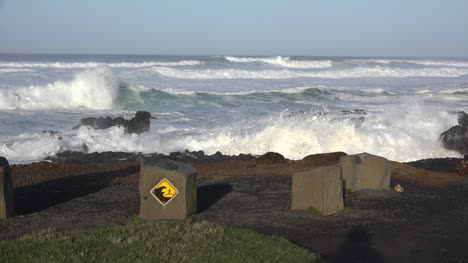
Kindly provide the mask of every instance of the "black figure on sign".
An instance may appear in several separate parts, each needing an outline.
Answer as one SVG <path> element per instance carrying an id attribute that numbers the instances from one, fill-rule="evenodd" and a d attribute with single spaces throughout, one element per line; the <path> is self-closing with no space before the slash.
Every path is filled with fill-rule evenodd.
<path id="1" fill-rule="evenodd" d="M 161 186 L 161 187 L 154 189 L 153 194 L 164 204 L 171 199 L 173 195 L 170 193 L 170 189 L 166 189 L 166 186 Z"/>

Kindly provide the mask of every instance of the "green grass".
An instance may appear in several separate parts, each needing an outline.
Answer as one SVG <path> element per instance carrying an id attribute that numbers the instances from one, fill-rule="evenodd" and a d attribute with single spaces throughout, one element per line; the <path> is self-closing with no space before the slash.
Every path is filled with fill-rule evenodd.
<path id="1" fill-rule="evenodd" d="M 153 262 L 285 262 L 312 262 L 317 259 L 316 255 L 281 238 L 262 235 L 249 230 L 226 228 L 205 222 L 195 223 L 153 223 L 149 222 L 135 224 L 129 226 L 105 229 L 89 232 L 75 232 L 59 233 L 52 231 L 46 231 L 26 236 L 18 240 L 8 241 L 0 241 L 0 262 Z"/>
<path id="2" fill-rule="evenodd" d="M 310 205 L 307 209 L 308 212 L 314 215 L 318 216 L 322 216 L 322 212 L 321 214 L 315 207 L 311 206 Z"/>

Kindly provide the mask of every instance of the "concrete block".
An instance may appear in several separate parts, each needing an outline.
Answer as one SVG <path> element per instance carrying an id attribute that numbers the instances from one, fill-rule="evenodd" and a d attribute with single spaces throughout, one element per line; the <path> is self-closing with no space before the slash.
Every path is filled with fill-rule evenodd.
<path id="1" fill-rule="evenodd" d="M 150 158 L 142 160 L 139 185 L 141 203 L 139 217 L 147 220 L 166 219 L 183 219 L 192 214 L 197 213 L 197 191 L 196 178 L 197 172 L 191 165 L 181 162 L 172 160 L 165 158 L 160 157 L 156 158 Z"/>
<path id="2" fill-rule="evenodd" d="M 390 190 L 391 165 L 389 161 L 382 157 L 373 155 L 366 153 L 360 153 L 362 154 L 344 156 L 340 158 L 340 162 L 345 188 L 354 191 L 365 189 L 377 189 Z"/>
<path id="3" fill-rule="evenodd" d="M 11 172 L 8 161 L 4 157 L 0 157 L 0 220 L 6 219 L 6 218 L 14 216 L 15 212 L 14 211 L 13 188 L 13 181 L 11 176 Z"/>
<path id="4" fill-rule="evenodd" d="M 292 186 L 291 209 L 297 209 L 304 210 L 312 206 L 317 210 L 324 215 L 328 215 L 336 213 L 344 209 L 343 190 L 342 178 L 340 172 L 340 168 L 337 164 L 330 166 L 326 166 L 304 171 L 297 172 L 292 175 Z"/>

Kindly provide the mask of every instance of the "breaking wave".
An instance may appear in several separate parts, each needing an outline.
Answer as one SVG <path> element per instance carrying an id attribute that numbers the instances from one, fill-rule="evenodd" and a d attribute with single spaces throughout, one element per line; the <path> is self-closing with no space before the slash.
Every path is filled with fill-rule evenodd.
<path id="1" fill-rule="evenodd" d="M 315 68 L 327 68 L 332 66 L 332 61 L 328 60 L 317 60 L 313 61 L 309 60 L 292 60 L 288 57 L 283 57 L 279 56 L 275 57 L 268 57 L 264 58 L 258 57 L 259 58 L 253 57 L 238 57 L 226 56 L 225 58 L 227 61 L 241 63 L 248 63 L 257 62 L 288 68 L 296 68 L 300 69 Z"/>
<path id="2" fill-rule="evenodd" d="M 86 70 L 76 75 L 72 81 L 59 81 L 43 86 L 38 86 L 20 87 L 0 90 L 0 109 L 76 109 L 80 108 L 95 109 L 109 109 L 113 107 L 115 99 L 118 97 L 119 87 L 119 83 L 113 73 L 107 68 L 95 68 L 97 69 Z"/>
<path id="3" fill-rule="evenodd" d="M 206 154 L 213 154 L 217 151 L 233 155 L 244 153 L 260 155 L 270 151 L 278 152 L 291 159 L 300 159 L 309 154 L 338 151 L 343 151 L 349 154 L 368 152 L 398 161 L 410 161 L 418 159 L 453 156 L 460 156 L 456 153 L 445 149 L 438 143 L 439 134 L 453 123 L 453 116 L 416 105 L 406 109 L 394 109 L 379 115 L 366 114 L 364 120 L 357 120 L 354 116 L 324 112 L 320 113 L 284 113 L 263 118 L 232 123 L 216 128 L 207 128 L 190 132 L 183 128 L 172 126 L 156 128 L 152 125 L 151 131 L 139 136 L 124 134 L 123 128 L 115 127 L 104 130 L 96 130 L 86 127 L 63 133 L 59 136 L 43 134 L 20 140 L 10 145 L 0 144 L 0 154 L 15 160 L 31 158 L 39 159 L 66 150 L 80 150 L 83 144 L 87 145 L 90 152 L 117 151 L 150 153 L 157 152 L 167 154 L 174 151 L 188 150 L 193 151 L 203 150 Z"/>
<path id="4" fill-rule="evenodd" d="M 415 112 L 397 112 L 393 111 L 381 116 L 368 117 L 358 126 L 353 118 L 342 119 L 331 116 L 313 116 L 306 114 L 287 115 L 265 121 L 263 127 L 258 127 L 251 131 L 239 130 L 240 127 L 248 127 L 248 125 L 235 125 L 222 128 L 210 134 L 197 137 L 192 137 L 183 138 L 175 144 L 181 147 L 185 145 L 191 150 L 203 150 L 208 153 L 212 154 L 221 149 L 225 154 L 253 153 L 258 155 L 270 151 L 279 152 L 288 158 L 299 159 L 309 154 L 336 151 L 344 151 L 350 154 L 364 152 L 370 152 L 393 160 L 404 161 L 435 157 L 458 156 L 458 154 L 444 149 L 438 142 L 438 137 L 449 121 L 441 112 L 431 116 L 427 113 Z"/>

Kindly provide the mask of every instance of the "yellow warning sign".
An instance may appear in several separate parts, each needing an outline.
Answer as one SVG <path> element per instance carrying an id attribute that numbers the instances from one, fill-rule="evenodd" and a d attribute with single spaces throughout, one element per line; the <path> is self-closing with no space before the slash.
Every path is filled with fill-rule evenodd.
<path id="1" fill-rule="evenodd" d="M 178 193 L 178 191 L 175 187 L 168 179 L 164 178 L 150 190 L 151 195 L 157 200 L 164 206 L 168 204 Z"/>

